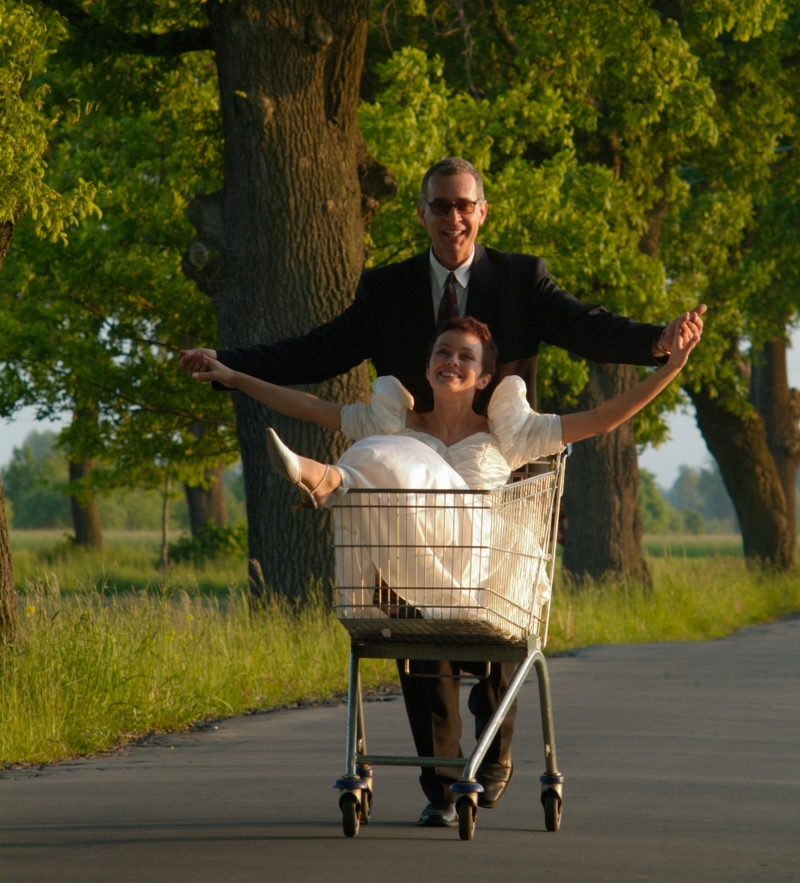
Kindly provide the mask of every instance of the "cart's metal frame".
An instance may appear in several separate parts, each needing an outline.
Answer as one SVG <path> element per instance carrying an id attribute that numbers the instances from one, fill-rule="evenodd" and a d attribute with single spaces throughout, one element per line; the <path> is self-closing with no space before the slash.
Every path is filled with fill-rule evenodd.
<path id="1" fill-rule="evenodd" d="M 548 669 L 543 650 L 546 643 L 551 599 L 532 630 L 523 640 L 501 642 L 479 641 L 452 643 L 453 633 L 448 634 L 446 644 L 436 643 L 426 635 L 395 635 L 371 640 L 362 634 L 352 638 L 349 661 L 345 772 L 333 785 L 339 790 L 344 832 L 348 836 L 357 836 L 360 824 L 369 822 L 373 796 L 373 766 L 462 767 L 461 778 L 450 787 L 455 796 L 461 839 L 472 839 L 476 820 L 478 795 L 484 788 L 475 780 L 478 769 L 506 716 L 533 668 L 537 672 L 546 772 L 540 777 L 541 795 L 547 831 L 557 831 L 560 825 L 564 778 L 558 769 Z M 436 660 L 451 658 L 466 662 L 517 662 L 518 666 L 509 687 L 467 758 L 427 757 L 369 754 L 367 746 L 359 664 L 365 658 L 377 659 Z M 546 564 L 551 587 L 554 573 L 558 520 L 567 451 L 550 461 L 544 472 L 542 463 L 532 464 L 514 479 L 532 483 L 554 475 L 545 541 L 542 545 L 542 558 Z M 451 655 L 443 657 L 445 646 Z M 358 492 L 363 493 L 387 493 L 383 491 Z"/>

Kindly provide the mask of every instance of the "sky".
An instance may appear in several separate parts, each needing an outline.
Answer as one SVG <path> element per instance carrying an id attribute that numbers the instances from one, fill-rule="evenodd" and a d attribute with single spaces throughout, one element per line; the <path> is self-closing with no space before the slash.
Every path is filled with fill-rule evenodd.
<path id="1" fill-rule="evenodd" d="M 690 406 L 672 415 L 669 420 L 671 439 L 656 449 L 649 448 L 639 458 L 640 467 L 654 473 L 661 488 L 669 489 L 679 474 L 680 466 L 701 467 L 707 465 L 711 458 L 695 422 L 694 409 Z M 21 446 L 28 433 L 34 430 L 41 431 L 48 428 L 58 431 L 68 419 L 56 423 L 36 420 L 35 409 L 29 408 L 19 412 L 13 421 L 0 420 L 0 468 L 10 460 L 14 448 Z M 788 368 L 791 387 L 800 388 L 800 329 L 793 334 L 793 346 L 788 352 Z"/>

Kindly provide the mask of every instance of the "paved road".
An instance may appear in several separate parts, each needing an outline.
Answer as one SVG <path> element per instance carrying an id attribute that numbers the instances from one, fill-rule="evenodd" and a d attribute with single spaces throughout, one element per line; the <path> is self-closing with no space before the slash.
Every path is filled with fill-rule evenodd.
<path id="1" fill-rule="evenodd" d="M 479 811 L 475 841 L 459 842 L 455 829 L 420 829 L 413 824 L 423 802 L 412 770 L 379 768 L 373 820 L 354 841 L 342 837 L 335 790 L 330 786 L 343 767 L 344 707 L 293 710 L 226 721 L 215 730 L 154 739 L 119 756 L 69 763 L 43 770 L 0 772 L 0 879 L 1 883 L 168 881 L 262 881 L 403 883 L 429 878 L 448 881 L 670 881 L 800 881 L 800 617 L 748 630 L 716 642 L 590 648 L 550 662 L 559 762 L 566 779 L 563 825 L 559 834 L 546 834 L 537 793 L 543 764 L 535 684 L 525 685 L 516 742 L 516 772 L 511 790 L 497 809 Z M 396 697 L 367 706 L 367 726 L 373 752 L 411 752 L 402 702 Z"/>

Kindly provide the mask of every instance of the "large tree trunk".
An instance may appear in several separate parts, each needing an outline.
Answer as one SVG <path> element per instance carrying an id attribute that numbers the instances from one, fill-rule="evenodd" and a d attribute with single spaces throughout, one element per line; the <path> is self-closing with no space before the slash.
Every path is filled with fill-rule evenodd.
<path id="1" fill-rule="evenodd" d="M 778 472 L 767 445 L 763 419 L 751 408 L 728 409 L 719 398 L 712 399 L 707 393 L 688 391 L 696 409 L 698 426 L 711 453 L 717 461 L 724 482 L 735 508 L 742 532 L 745 559 L 788 569 L 793 566 L 795 538 L 789 531 L 785 499 Z"/>
<path id="2" fill-rule="evenodd" d="M 7 522 L 5 512 L 2 483 L 0 480 L 0 645 L 13 642 L 17 637 L 19 625 L 17 598 L 14 582 L 12 561 Z M 0 267 L 1 267 L 11 242 L 14 226 L 11 222 L 0 223 Z"/>
<path id="3" fill-rule="evenodd" d="M 224 464 L 220 463 L 218 466 L 205 471 L 205 477 L 208 484 L 207 488 L 185 484 L 184 486 L 190 520 L 191 534 L 196 537 L 209 522 L 221 527 L 228 523 L 228 515 L 225 497 L 224 477 Z"/>
<path id="4" fill-rule="evenodd" d="M 103 543 L 103 537 L 97 497 L 93 494 L 80 493 L 70 495 L 71 512 L 76 545 L 89 549 L 102 549 Z M 88 477 L 95 468 L 96 462 L 93 458 L 86 458 L 77 462 L 69 461 L 69 478 L 71 482 L 77 482 Z"/>
<path id="5" fill-rule="evenodd" d="M 14 582 L 12 560 L 7 523 L 5 513 L 2 484 L 0 481 L 0 645 L 12 643 L 17 637 L 19 625 L 17 598 Z"/>
<path id="6" fill-rule="evenodd" d="M 363 195 L 360 180 L 375 180 L 355 115 L 367 28 L 368 0 L 323 0 L 309 7 L 286 3 L 228 0 L 207 4 L 216 53 L 225 146 L 224 186 L 221 193 L 195 200 L 189 213 L 200 237 L 187 254 L 188 272 L 215 303 L 221 348 L 240 347 L 299 334 L 337 315 L 352 299 L 363 263 L 365 222 L 378 205 Z M 265 584 L 284 594 L 301 594 L 312 576 L 325 577 L 332 571 L 330 514 L 292 511 L 296 491 L 271 470 L 265 448 L 265 431 L 272 423 L 290 447 L 323 461 L 335 460 L 346 444 L 328 431 L 275 415 L 245 395 L 233 394 L 247 498 L 251 576 L 256 592 Z M 316 394 L 338 401 L 364 401 L 369 391 L 366 365 L 316 388 Z"/>
<path id="7" fill-rule="evenodd" d="M 641 551 L 642 524 L 638 501 L 638 462 L 632 424 L 629 420 L 612 433 L 585 440 L 576 445 L 567 463 L 564 502 L 567 521 L 564 552 L 564 572 L 573 578 L 603 579 L 615 574 L 651 585 L 651 577 Z M 636 370 L 628 366 L 604 365 L 590 362 L 590 382 L 581 397 L 580 406 L 581 410 L 595 407 L 603 401 L 620 394 L 637 382 Z"/>
<path id="8" fill-rule="evenodd" d="M 791 536 L 796 536 L 796 483 L 800 457 L 800 391 L 789 388 L 786 354 L 787 341 L 784 335 L 778 335 L 767 342 L 752 369 L 750 399 L 756 409 L 763 419 L 768 447 L 775 463 L 786 503 L 787 528 Z"/>

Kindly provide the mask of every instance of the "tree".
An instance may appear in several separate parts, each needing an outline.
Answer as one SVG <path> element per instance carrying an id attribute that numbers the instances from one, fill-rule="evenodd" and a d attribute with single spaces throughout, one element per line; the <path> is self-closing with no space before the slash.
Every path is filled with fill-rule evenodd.
<path id="1" fill-rule="evenodd" d="M 237 456 L 231 405 L 225 396 L 213 396 L 173 368 L 178 350 L 213 335 L 214 319 L 211 305 L 181 273 L 181 258 L 190 227 L 184 216 L 190 192 L 217 180 L 219 161 L 216 125 L 218 102 L 211 54 L 203 53 L 158 64 L 148 59 L 119 59 L 99 71 L 81 63 L 63 65 L 51 79 L 55 90 L 74 89 L 91 112 L 61 130 L 50 146 L 50 174 L 65 182 L 83 175 L 104 181 L 98 200 L 103 209 L 103 220 L 89 221 L 72 235 L 70 248 L 44 244 L 23 231 L 5 273 L 10 284 L 2 303 L 6 318 L 0 337 L 5 363 L 0 369 L 0 411 L 7 413 L 23 404 L 35 404 L 42 415 L 71 409 L 74 421 L 61 439 L 69 460 L 75 533 L 78 544 L 96 546 L 102 541 L 97 493 L 117 487 L 163 488 L 168 464 L 170 480 L 186 481 L 188 502 L 220 499 L 223 490 L 218 481 L 224 464 Z M 102 86 L 110 97 L 99 105 L 94 94 Z M 224 520 L 223 498 L 211 517 Z M 52 329 L 58 329 L 58 348 L 52 345 Z"/>
<path id="2" fill-rule="evenodd" d="M 127 54 L 174 57 L 188 51 L 214 50 L 224 142 L 224 178 L 221 190 L 195 197 L 188 214 L 198 233 L 185 254 L 184 270 L 212 300 L 217 315 L 219 346 L 240 346 L 294 334 L 339 313 L 353 295 L 363 259 L 363 232 L 381 194 L 391 192 L 391 181 L 369 158 L 355 118 L 368 12 L 367 0 L 321 3 L 309 17 L 272 2 L 213 1 L 202 5 L 156 4 L 144 13 L 101 3 L 52 2 L 66 17 L 83 55 L 105 60 Z M 268 468 L 263 437 L 269 419 L 264 409 L 250 401 L 234 400 L 247 487 L 251 558 L 259 562 L 252 575 L 286 592 L 301 591 L 311 572 L 324 573 L 329 568 L 325 518 L 285 517 L 290 495 Z M 329 458 L 338 448 L 319 430 L 276 422 L 291 444 L 316 457 Z M 359 401 L 368 391 L 366 366 L 346 377 L 334 380 L 320 391 L 331 397 Z"/>
<path id="3" fill-rule="evenodd" d="M 670 269 L 674 284 L 699 288 L 712 307 L 714 322 L 699 358 L 687 373 L 685 383 L 697 411 L 698 424 L 717 462 L 738 515 L 746 558 L 789 569 L 794 565 L 796 538 L 793 526 L 793 480 L 800 452 L 795 397 L 787 387 L 784 351 L 779 342 L 799 308 L 793 267 L 796 251 L 796 160 L 790 145 L 796 125 L 798 15 L 781 2 L 740 10 L 742 18 L 726 37 L 723 18 L 684 9 L 705 70 L 715 89 L 718 124 L 725 137 L 718 144 L 696 155 L 696 162 L 682 171 L 692 197 L 669 221 L 667 234 Z"/>
<path id="4" fill-rule="evenodd" d="M 28 7 L 3 0 L 0 4 L 0 158 L 0 268 L 8 251 L 15 226 L 26 215 L 30 216 L 34 230 L 39 236 L 65 237 L 65 228 L 95 210 L 93 186 L 81 180 L 71 193 L 60 193 L 45 183 L 47 133 L 57 121 L 57 116 L 47 116 L 42 110 L 46 88 L 30 89 L 30 80 L 43 70 L 56 42 L 62 34 L 58 21 L 47 24 Z M 18 616 L 8 533 L 2 489 L 0 485 L 0 642 L 9 643 L 17 638 Z"/>

